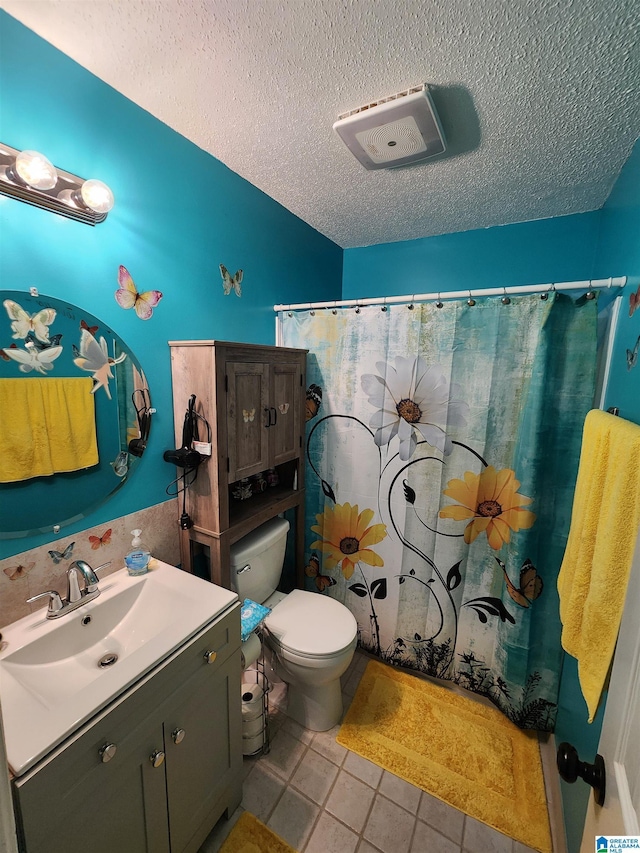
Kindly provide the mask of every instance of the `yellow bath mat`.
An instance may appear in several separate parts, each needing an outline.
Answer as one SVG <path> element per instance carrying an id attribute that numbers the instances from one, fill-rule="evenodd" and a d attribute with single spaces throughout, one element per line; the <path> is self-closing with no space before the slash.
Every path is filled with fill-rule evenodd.
<path id="1" fill-rule="evenodd" d="M 551 853 L 552 847 L 540 752 L 535 733 L 521 731 L 498 711 L 432 683 L 375 661 L 370 660 L 337 737 L 340 744 L 480 821 L 543 853 Z"/>
<path id="2" fill-rule="evenodd" d="M 289 845 L 252 814 L 245 810 L 241 815 L 221 848 L 219 853 L 296 853 Z"/>

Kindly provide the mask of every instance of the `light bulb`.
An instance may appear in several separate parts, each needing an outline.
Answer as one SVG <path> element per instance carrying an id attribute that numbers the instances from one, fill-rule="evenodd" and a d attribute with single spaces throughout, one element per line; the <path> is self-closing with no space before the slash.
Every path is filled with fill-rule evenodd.
<path id="1" fill-rule="evenodd" d="M 41 190 L 47 190 L 51 189 L 56 185 L 58 177 L 56 169 L 50 161 L 43 155 L 38 152 L 30 150 L 26 150 L 21 152 L 17 155 L 14 168 L 17 175 L 24 183 L 33 188 Z"/>
<path id="2" fill-rule="evenodd" d="M 83 183 L 80 189 L 80 194 L 82 202 L 85 206 L 98 213 L 107 213 L 113 208 L 114 202 L 114 197 L 112 192 L 106 184 L 96 179 L 89 179 Z"/>

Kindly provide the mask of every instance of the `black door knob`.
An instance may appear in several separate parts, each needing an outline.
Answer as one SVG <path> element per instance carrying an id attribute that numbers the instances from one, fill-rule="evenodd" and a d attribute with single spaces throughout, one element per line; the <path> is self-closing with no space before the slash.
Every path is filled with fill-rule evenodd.
<path id="1" fill-rule="evenodd" d="M 558 771 L 563 780 L 569 783 L 574 783 L 579 776 L 594 789 L 594 797 L 597 804 L 601 806 L 604 804 L 606 785 L 605 763 L 603 757 L 597 753 L 593 764 L 580 761 L 577 751 L 571 744 L 564 742 L 557 747 L 557 765 Z"/>

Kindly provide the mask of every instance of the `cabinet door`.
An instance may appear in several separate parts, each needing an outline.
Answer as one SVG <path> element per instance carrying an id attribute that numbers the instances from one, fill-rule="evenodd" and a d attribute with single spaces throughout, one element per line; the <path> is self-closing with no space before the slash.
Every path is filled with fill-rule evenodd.
<path id="1" fill-rule="evenodd" d="M 241 800 L 242 757 L 241 734 L 241 663 L 239 650 L 220 667 L 204 665 L 202 671 L 193 677 L 168 704 L 164 724 L 167 759 L 167 786 L 171 847 L 172 853 L 190 853 L 197 851 L 225 808 L 231 813 Z"/>
<path id="2" fill-rule="evenodd" d="M 97 731 L 81 738 L 25 782 L 17 780 L 15 790 L 18 811 L 21 819 L 23 850 L 27 853 L 110 853 L 121 851 L 128 853 L 169 853 L 169 831 L 166 807 L 166 780 L 164 763 L 155 768 L 149 758 L 155 750 L 162 750 L 163 734 L 161 724 L 150 727 L 148 721 L 132 730 L 112 729 L 109 724 L 99 725 Z M 101 760 L 100 749 L 110 742 L 117 748 L 114 755 L 106 764 Z"/>
<path id="3" fill-rule="evenodd" d="M 302 375 L 300 364 L 296 363 L 276 363 L 271 366 L 272 376 L 272 395 L 275 423 L 269 430 L 272 446 L 272 466 L 278 465 L 301 456 L 300 441 L 300 424 L 302 397 L 301 379 Z"/>
<path id="4" fill-rule="evenodd" d="M 269 407 L 269 376 L 268 365 L 261 363 L 228 362 L 226 366 L 228 443 L 229 482 L 234 482 L 265 470 L 269 467 L 269 424 L 273 419 L 272 413 Z"/>

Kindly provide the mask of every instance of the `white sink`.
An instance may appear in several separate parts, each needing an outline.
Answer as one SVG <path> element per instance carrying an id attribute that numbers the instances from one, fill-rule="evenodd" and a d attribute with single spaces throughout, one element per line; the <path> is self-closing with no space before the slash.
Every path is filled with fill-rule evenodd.
<path id="1" fill-rule="evenodd" d="M 154 567 L 145 575 L 131 578 L 123 568 L 100 581 L 101 596 L 57 619 L 47 619 L 45 608 L 2 629 L 2 644 L 0 648 L 0 696 L 9 764 L 15 775 L 21 775 L 84 722 L 173 652 L 237 600 L 236 594 L 159 561 L 154 561 Z"/>

